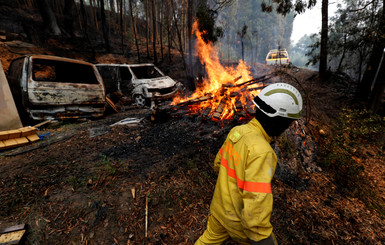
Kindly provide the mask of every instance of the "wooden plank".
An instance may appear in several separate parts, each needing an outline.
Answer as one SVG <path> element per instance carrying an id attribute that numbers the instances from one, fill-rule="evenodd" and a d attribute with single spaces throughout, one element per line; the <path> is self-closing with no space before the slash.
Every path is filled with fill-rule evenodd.
<path id="1" fill-rule="evenodd" d="M 21 132 L 18 128 L 18 130 L 9 130 L 5 132 L 8 132 L 8 138 L 10 139 L 19 138 L 21 136 Z"/>
<path id="2" fill-rule="evenodd" d="M 40 123 L 33 126 L 34 128 L 38 128 L 46 124 L 51 122 L 53 120 L 47 120 L 45 121 Z"/>
<path id="3" fill-rule="evenodd" d="M 23 137 L 31 135 L 36 134 L 37 129 L 34 127 L 25 127 L 20 129 L 21 133 L 21 137 Z"/>
<path id="4" fill-rule="evenodd" d="M 25 147 L 24 149 L 22 148 L 19 150 L 14 151 L 7 154 L 4 156 L 14 156 L 35 150 L 61 141 L 65 141 L 69 139 L 75 135 L 73 134 L 69 134 L 67 135 L 61 136 L 58 138 L 53 140 L 49 140 L 42 144 L 37 144 L 37 146 Z"/>
<path id="5" fill-rule="evenodd" d="M 22 229 L 24 230 L 12 231 L 14 232 L 5 233 L 0 235 L 0 244 L 19 244 L 19 243 L 26 231 L 26 230 Z"/>
<path id="6" fill-rule="evenodd" d="M 17 146 L 18 143 L 17 142 L 15 139 L 10 139 L 3 141 L 3 142 L 6 148 L 9 148 Z"/>
<path id="7" fill-rule="evenodd" d="M 247 103 L 245 106 L 245 108 L 247 113 L 252 116 L 255 115 L 255 110 L 251 108 Z"/>
<path id="8" fill-rule="evenodd" d="M 4 141 L 0 141 L 0 149 L 2 149 L 6 147 L 4 143 L 2 142 Z"/>
<path id="9" fill-rule="evenodd" d="M 18 137 L 20 138 L 15 138 L 2 141 L 4 145 L 4 146 L 0 148 L 1 149 L 7 149 L 16 147 L 25 145 L 29 143 L 29 140 L 25 137 Z"/>
<path id="10" fill-rule="evenodd" d="M 114 111 L 118 113 L 119 112 L 116 106 L 110 98 L 106 96 L 106 101 L 107 103 Z"/>
<path id="11" fill-rule="evenodd" d="M 209 114 L 210 113 L 212 108 L 210 107 L 206 107 L 208 108 L 205 108 L 202 114 L 202 115 L 205 119 Z"/>
<path id="12" fill-rule="evenodd" d="M 17 141 L 18 146 L 24 145 L 29 143 L 29 140 L 25 137 L 21 137 L 19 138 L 15 138 L 16 143 Z"/>
<path id="13" fill-rule="evenodd" d="M 21 224 L 19 225 L 15 225 L 7 227 L 1 230 L 0 229 L 0 234 L 5 233 L 16 231 L 20 230 L 25 229 L 25 224 Z"/>
<path id="14" fill-rule="evenodd" d="M 31 135 L 27 136 L 27 139 L 31 142 L 39 141 L 41 139 L 37 136 L 39 135 L 34 134 L 36 135 Z"/>
<path id="15" fill-rule="evenodd" d="M 178 103 L 177 106 L 185 105 L 188 104 L 188 105 L 193 104 L 198 102 L 202 102 L 207 100 L 212 99 L 212 96 L 208 95 L 204 96 L 194 99 L 192 99 L 182 102 Z"/>
<path id="16" fill-rule="evenodd" d="M 238 111 L 243 109 L 242 102 L 238 100 L 235 102 L 236 111 L 237 110 Z"/>
<path id="17" fill-rule="evenodd" d="M 5 140 L 9 139 L 9 136 L 7 131 L 0 131 L 0 140 Z"/>

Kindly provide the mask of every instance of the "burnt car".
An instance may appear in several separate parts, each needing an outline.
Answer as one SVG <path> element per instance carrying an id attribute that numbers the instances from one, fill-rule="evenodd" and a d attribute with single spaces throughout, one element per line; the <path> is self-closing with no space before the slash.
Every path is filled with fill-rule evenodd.
<path id="1" fill-rule="evenodd" d="M 117 91 L 129 96 L 133 99 L 134 103 L 141 107 L 146 105 L 150 105 L 150 103 L 168 99 L 176 95 L 181 87 L 181 83 L 174 80 L 168 76 L 167 76 L 157 67 L 154 64 L 149 63 L 145 64 L 95 64 L 100 73 L 106 87 L 106 92 L 108 95 Z"/>
<path id="2" fill-rule="evenodd" d="M 60 119 L 71 118 L 84 118 L 99 117 L 103 115 L 105 110 L 105 87 L 98 71 L 93 64 L 83 61 L 60 57 L 44 55 L 30 55 L 17 58 L 11 62 L 8 72 L 8 79 L 20 116 L 24 117 L 28 117 L 34 120 Z"/>

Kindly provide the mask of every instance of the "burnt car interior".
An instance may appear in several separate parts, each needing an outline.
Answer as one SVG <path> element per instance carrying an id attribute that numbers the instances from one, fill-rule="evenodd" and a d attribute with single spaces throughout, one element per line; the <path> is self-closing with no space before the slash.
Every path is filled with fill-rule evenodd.
<path id="1" fill-rule="evenodd" d="M 57 82 L 66 83 L 74 83 L 95 84 L 99 84 L 95 76 L 94 71 L 91 66 L 81 64 L 77 63 L 72 63 L 53 60 L 38 59 L 34 59 L 32 71 L 33 71 L 33 79 L 36 81 Z"/>
<path id="2" fill-rule="evenodd" d="M 121 90 L 124 94 L 128 94 L 132 91 L 133 87 L 132 82 L 132 75 L 127 67 L 119 67 L 119 69 L 121 80 L 121 84 L 120 88 Z"/>
<path id="3" fill-rule="evenodd" d="M 156 70 L 154 66 L 142 66 L 134 67 L 136 66 L 132 67 L 131 68 L 131 69 L 136 77 L 138 78 L 136 79 L 146 79 L 162 77 L 164 76 Z"/>
<path id="4" fill-rule="evenodd" d="M 107 93 L 111 93 L 119 90 L 119 83 L 115 81 L 119 81 L 119 75 L 117 71 L 116 72 L 116 67 L 110 66 L 106 66 L 104 67 L 98 67 L 99 72 L 102 77 L 103 77 L 104 83 L 106 90 Z"/>

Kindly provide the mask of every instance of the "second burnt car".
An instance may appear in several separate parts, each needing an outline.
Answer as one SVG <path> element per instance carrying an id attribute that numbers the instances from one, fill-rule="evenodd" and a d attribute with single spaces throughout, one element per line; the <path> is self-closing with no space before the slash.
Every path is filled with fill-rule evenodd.
<path id="1" fill-rule="evenodd" d="M 153 64 L 149 63 L 143 64 L 96 64 L 97 67 L 106 87 L 106 91 L 107 95 L 115 92 L 116 91 L 120 92 L 124 95 L 129 96 L 133 99 L 134 103 L 141 107 L 148 105 L 153 101 L 155 102 L 171 98 L 176 95 L 181 85 L 181 83 L 174 80 L 168 76 L 167 76 L 157 67 Z"/>

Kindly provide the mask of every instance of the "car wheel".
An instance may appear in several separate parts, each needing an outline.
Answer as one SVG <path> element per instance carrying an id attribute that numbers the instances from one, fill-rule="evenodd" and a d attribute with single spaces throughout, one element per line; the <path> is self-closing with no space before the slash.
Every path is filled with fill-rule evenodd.
<path id="1" fill-rule="evenodd" d="M 134 100 L 136 105 L 140 107 L 144 107 L 146 104 L 146 100 L 143 95 L 135 95 Z"/>

